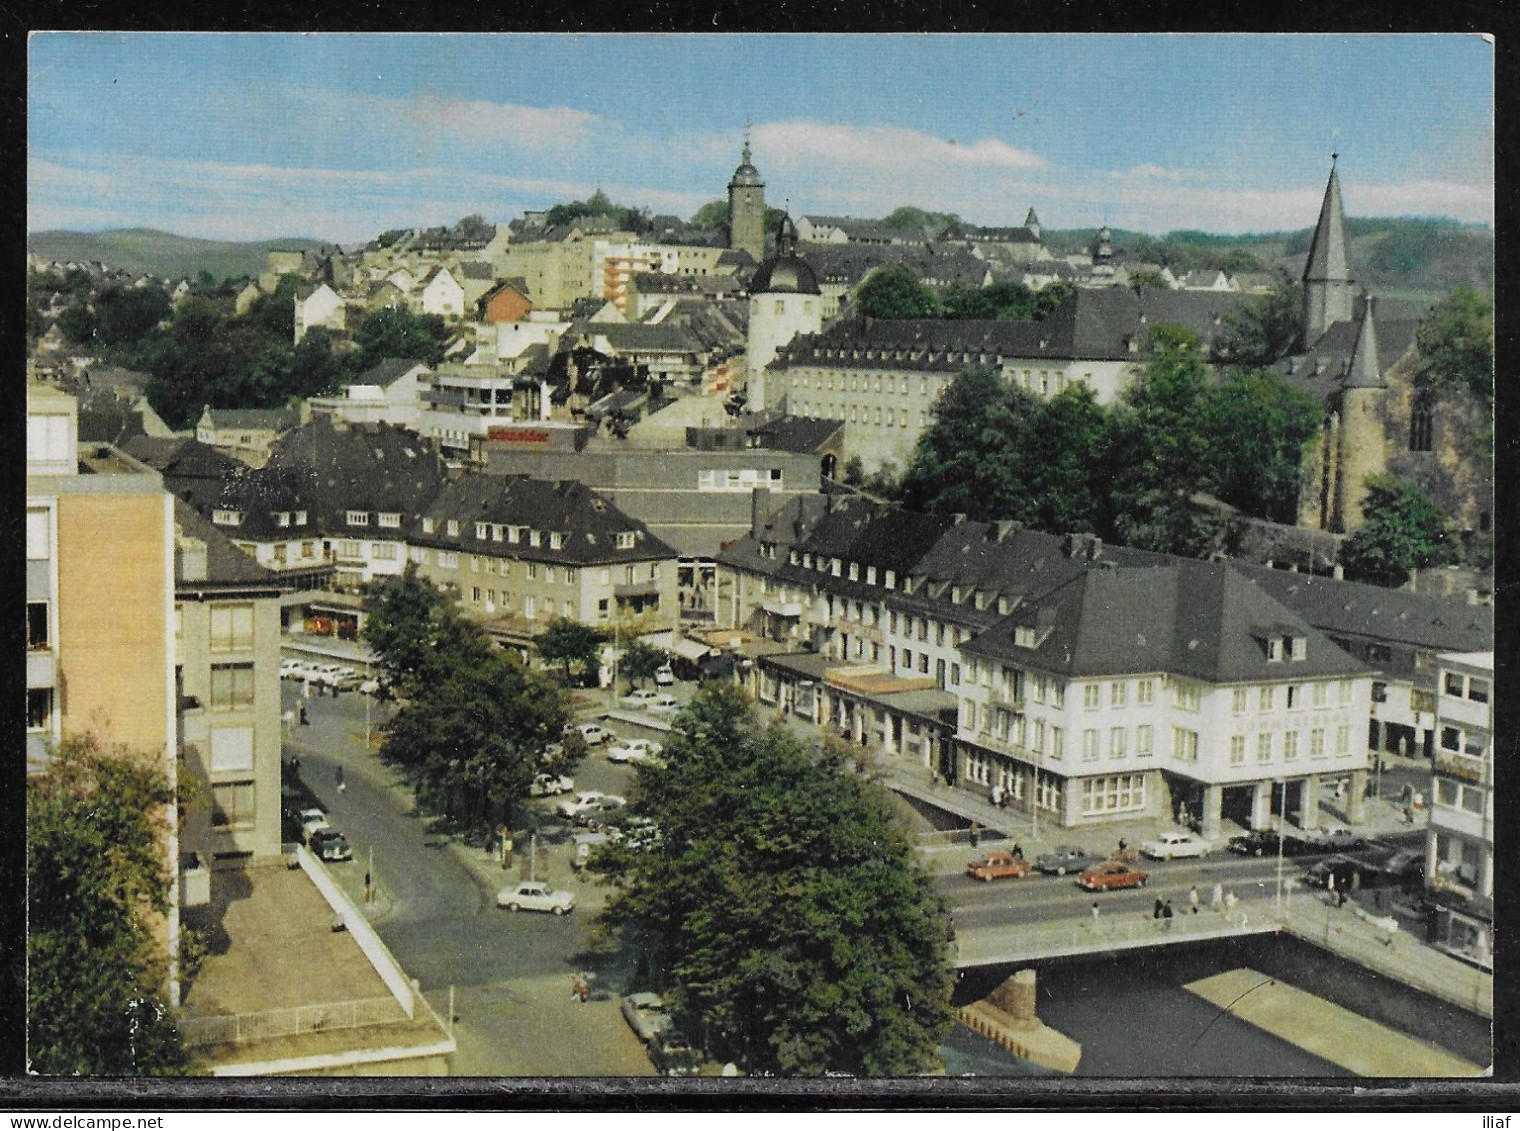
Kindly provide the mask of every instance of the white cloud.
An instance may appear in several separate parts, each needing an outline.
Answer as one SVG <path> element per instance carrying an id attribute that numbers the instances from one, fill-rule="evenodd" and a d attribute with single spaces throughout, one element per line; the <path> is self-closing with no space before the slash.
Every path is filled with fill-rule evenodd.
<path id="1" fill-rule="evenodd" d="M 423 97 L 405 101 L 375 99 L 372 103 L 404 121 L 431 131 L 439 131 L 467 139 L 476 145 L 504 142 L 535 150 L 578 144 L 587 140 L 603 120 L 594 114 L 566 107 L 541 107 L 484 101 Z"/>
<path id="2" fill-rule="evenodd" d="M 821 162 L 838 167 L 896 171 L 910 177 L 914 169 L 938 169 L 946 166 L 1003 170 L 1031 170 L 1045 167 L 1045 161 L 1036 154 L 1021 150 L 995 138 L 981 138 L 966 142 L 933 136 L 915 130 L 889 126 L 852 126 L 802 120 L 768 123 L 754 128 L 756 147 L 765 150 L 765 162 L 787 170 L 803 163 L 816 168 Z"/>
<path id="3" fill-rule="evenodd" d="M 1138 177 L 1178 182 L 1207 180 L 1207 174 L 1201 171 L 1164 168 L 1153 164 L 1141 164 L 1124 171 L 1117 171 L 1107 174 L 1112 178 L 1133 178 Z"/>

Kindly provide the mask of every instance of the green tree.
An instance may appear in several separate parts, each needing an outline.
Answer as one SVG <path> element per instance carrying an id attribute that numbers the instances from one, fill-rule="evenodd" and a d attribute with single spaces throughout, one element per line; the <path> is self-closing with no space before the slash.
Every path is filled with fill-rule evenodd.
<path id="1" fill-rule="evenodd" d="M 857 777 L 838 743 L 820 752 L 778 727 L 761 730 L 744 695 L 730 685 L 710 684 L 678 718 L 664 764 L 640 766 L 631 809 L 652 819 L 660 832 L 658 847 L 613 846 L 591 865 L 617 884 L 602 921 L 627 944 L 654 953 L 654 968 L 677 1012 L 696 1021 L 713 1055 L 737 1059 L 752 1073 L 887 1076 L 919 1074 L 938 1067 L 938 1045 L 951 1026 L 948 907 L 922 868 L 885 792 Z"/>
<path id="2" fill-rule="evenodd" d="M 392 578 L 366 599 L 365 639 L 377 654 L 383 685 L 407 700 L 419 696 L 451 666 L 456 655 L 466 663 L 482 662 L 491 648 L 477 624 L 462 617 L 450 596 L 419 575 L 415 563 L 408 562 L 401 576 Z"/>
<path id="3" fill-rule="evenodd" d="M 668 658 L 665 652 L 641 640 L 635 639 L 624 645 L 617 662 L 617 671 L 619 676 L 635 685 L 652 678 L 659 667 L 668 662 Z"/>
<path id="4" fill-rule="evenodd" d="M 58 316 L 57 325 L 67 341 L 74 344 L 82 344 L 94 341 L 97 333 L 98 321 L 94 311 L 88 306 L 81 302 L 67 308 Z"/>
<path id="5" fill-rule="evenodd" d="M 361 374 L 385 359 L 415 359 L 435 366 L 443 360 L 449 334 L 442 317 L 435 315 L 416 315 L 405 309 L 387 308 L 369 313 L 354 334 L 355 350 L 351 357 L 351 373 Z"/>
<path id="6" fill-rule="evenodd" d="M 711 231 L 726 227 L 728 222 L 728 201 L 720 199 L 708 202 L 699 208 L 693 215 L 690 222 L 695 228 Z"/>
<path id="7" fill-rule="evenodd" d="M 1455 289 L 1432 309 L 1417 333 L 1416 341 L 1420 359 L 1415 381 L 1422 390 L 1433 391 L 1457 390 L 1471 394 L 1491 412 L 1494 405 L 1494 313 L 1492 293 L 1464 286 Z"/>
<path id="8" fill-rule="evenodd" d="M 170 300 L 158 287 L 124 287 L 112 287 L 105 290 L 96 298 L 95 305 L 99 340 L 108 345 L 116 345 L 139 340 L 171 313 Z"/>
<path id="9" fill-rule="evenodd" d="M 1207 487 L 1216 497 L 1249 514 L 1291 525 L 1296 523 L 1306 447 L 1319 436 L 1325 409 L 1317 398 L 1291 387 L 1273 374 L 1256 371 L 1235 373 L 1206 391 L 1203 409 L 1203 425 L 1210 451 Z"/>
<path id="10" fill-rule="evenodd" d="M 1416 482 L 1391 476 L 1376 476 L 1367 478 L 1362 526 L 1341 545 L 1340 560 L 1349 578 L 1394 588 L 1405 584 L 1412 570 L 1455 563 L 1461 560 L 1460 544 L 1447 518 Z"/>
<path id="11" fill-rule="evenodd" d="M 1039 295 L 1021 283 L 1010 281 L 996 281 L 984 287 L 958 282 L 947 287 L 943 302 L 944 317 L 960 319 L 1032 320 L 1043 316 L 1050 307 Z"/>
<path id="12" fill-rule="evenodd" d="M 1113 417 L 1111 456 L 1113 526 L 1123 543 L 1140 548 L 1189 556 L 1201 556 L 1216 548 L 1221 532 L 1219 520 L 1194 498 L 1208 486 L 1209 458 L 1206 430 L 1206 370 L 1196 334 L 1180 326 L 1158 325 L 1151 329 L 1149 357 L 1137 381 L 1126 393 L 1126 402 Z"/>
<path id="13" fill-rule="evenodd" d="M 908 267 L 900 264 L 890 264 L 871 273 L 857 292 L 855 304 L 859 313 L 868 317 L 889 319 L 933 318 L 940 314 L 940 305 L 933 293 Z"/>
<path id="14" fill-rule="evenodd" d="M 188 1059 L 173 1015 L 166 1003 L 167 958 L 158 939 L 170 907 L 172 876 L 166 851 L 175 807 L 174 791 L 150 755 L 103 747 L 92 735 L 66 737 L 45 771 L 28 778 L 26 787 L 27 921 L 27 1045 L 31 1071 L 47 1075 L 159 1075 L 184 1073 Z"/>
<path id="15" fill-rule="evenodd" d="M 533 639 L 541 659 L 548 663 L 562 665 L 565 682 L 570 682 L 573 665 L 593 674 L 599 670 L 601 645 L 609 638 L 606 633 L 594 627 L 564 618 L 554 618 L 545 629 Z"/>
<path id="16" fill-rule="evenodd" d="M 1259 296 L 1246 306 L 1227 314 L 1225 332 L 1215 346 L 1214 361 L 1250 369 L 1271 366 L 1300 346 L 1303 333 L 1302 308 L 1303 291 L 1300 283 L 1284 278 L 1271 291 Z"/>
<path id="17" fill-rule="evenodd" d="M 1024 520 L 1034 528 L 1053 533 L 1100 530 L 1107 484 L 1103 470 L 1109 435 L 1108 417 L 1088 385 L 1071 385 L 1040 407 L 1029 426 L 1018 451 L 1019 474 L 1027 500 Z"/>
<path id="18" fill-rule="evenodd" d="M 959 217 L 955 213 L 933 212 L 913 206 L 900 206 L 887 215 L 882 221 L 886 226 L 898 229 L 930 229 L 938 231 L 959 222 Z"/>
<path id="19" fill-rule="evenodd" d="M 978 520 L 1011 518 L 1027 522 L 1031 516 L 1028 497 L 1022 485 L 1019 453 L 1040 406 L 1035 398 L 1008 383 L 992 369 L 976 368 L 958 375 L 935 399 L 931 424 L 918 439 L 901 483 L 902 500 L 912 509 L 945 513 L 961 513 Z"/>

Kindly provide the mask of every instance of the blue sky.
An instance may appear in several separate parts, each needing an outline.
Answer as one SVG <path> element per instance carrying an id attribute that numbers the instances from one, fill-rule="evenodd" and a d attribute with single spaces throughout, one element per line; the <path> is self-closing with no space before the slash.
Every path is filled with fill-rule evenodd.
<path id="1" fill-rule="evenodd" d="M 1332 149 L 1337 149 L 1349 215 L 1434 215 L 1493 222 L 1493 45 L 1460 35 L 849 35 L 448 35 L 35 33 L 28 60 L 28 229 L 147 227 L 223 240 L 305 236 L 352 242 L 391 228 L 451 223 L 472 212 L 497 222 L 602 188 L 614 201 L 685 216 L 725 193 L 748 121 L 767 200 L 797 212 L 879 216 L 904 203 L 956 213 L 977 224 L 1019 224 L 1032 205 L 1047 228 L 1106 224 L 1158 233 L 1182 227 L 1234 233 L 1308 226 L 1316 216 Z"/>

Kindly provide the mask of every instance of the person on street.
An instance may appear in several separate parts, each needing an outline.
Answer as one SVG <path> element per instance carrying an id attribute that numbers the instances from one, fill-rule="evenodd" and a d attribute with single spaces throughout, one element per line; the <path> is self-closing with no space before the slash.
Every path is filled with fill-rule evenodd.
<path id="1" fill-rule="evenodd" d="M 1003 787 L 999 784 L 994 784 L 991 788 L 989 794 L 990 803 L 995 807 L 1001 807 L 1003 796 Z"/>
<path id="2" fill-rule="evenodd" d="M 1094 901 L 1091 907 L 1091 918 L 1094 929 L 1096 929 L 1098 924 L 1100 913 L 1100 907 L 1098 902 Z"/>
<path id="3" fill-rule="evenodd" d="M 1164 902 L 1162 898 L 1158 897 L 1154 901 L 1153 919 L 1158 921 L 1163 918 Z"/>
<path id="4" fill-rule="evenodd" d="M 1169 898 L 1164 904 L 1163 909 L 1163 917 L 1165 929 L 1170 930 L 1172 927 L 1172 921 L 1174 917 L 1174 911 L 1172 902 Z"/>
<path id="5" fill-rule="evenodd" d="M 1215 911 L 1222 911 L 1224 907 L 1224 898 L 1222 884 L 1218 882 L 1213 885 L 1211 907 Z"/>
<path id="6" fill-rule="evenodd" d="M 346 792 L 346 786 L 344 778 L 344 773 L 341 765 L 336 768 L 335 780 L 336 778 L 336 788 L 340 794 Z"/>
<path id="7" fill-rule="evenodd" d="M 1012 850 L 1013 857 L 1018 860 L 1024 860 L 1024 855 L 1023 850 L 1020 844 L 1015 843 Z"/>
<path id="8" fill-rule="evenodd" d="M 1194 885 L 1190 887 L 1189 896 L 1190 913 L 1196 915 L 1199 910 L 1200 897 L 1196 885 Z"/>
<path id="9" fill-rule="evenodd" d="M 303 701 L 299 706 L 299 725 L 306 726 L 310 725 L 306 704 Z"/>

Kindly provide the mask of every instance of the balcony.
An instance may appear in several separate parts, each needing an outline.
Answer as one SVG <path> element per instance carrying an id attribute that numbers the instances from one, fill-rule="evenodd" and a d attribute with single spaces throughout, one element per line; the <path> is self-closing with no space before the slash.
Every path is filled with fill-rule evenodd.
<path id="1" fill-rule="evenodd" d="M 1438 750 L 1435 755 L 1433 769 L 1436 775 L 1451 777 L 1473 784 L 1483 784 L 1487 779 L 1488 773 L 1486 760 L 1443 750 Z"/>
<path id="2" fill-rule="evenodd" d="M 612 587 L 615 598 L 622 599 L 655 596 L 661 595 L 660 582 L 656 580 L 648 580 L 639 582 L 616 584 Z"/>

